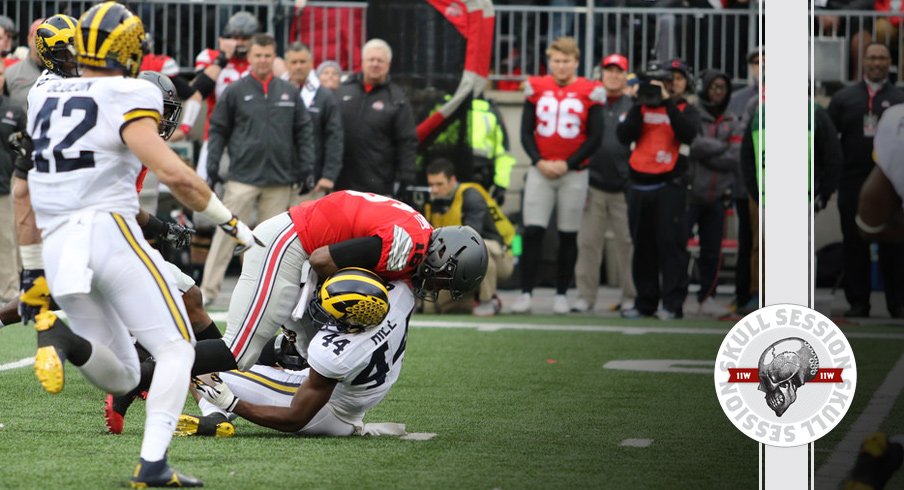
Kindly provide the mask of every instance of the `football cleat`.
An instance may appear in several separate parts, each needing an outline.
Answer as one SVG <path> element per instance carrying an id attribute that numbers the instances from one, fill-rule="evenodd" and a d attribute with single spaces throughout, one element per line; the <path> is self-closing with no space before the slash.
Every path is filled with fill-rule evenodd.
<path id="1" fill-rule="evenodd" d="M 107 394 L 104 406 L 104 417 L 108 432 L 112 434 L 121 434 L 124 427 L 124 417 L 129 407 L 135 399 L 141 395 L 128 394 L 120 396 L 115 396 L 111 394 Z"/>
<path id="2" fill-rule="evenodd" d="M 64 363 L 66 358 L 64 350 L 54 345 L 54 337 L 65 332 L 57 332 L 64 327 L 53 328 L 57 322 L 57 316 L 49 310 L 39 313 L 36 317 L 35 328 L 38 333 L 38 347 L 35 357 L 34 370 L 37 378 L 42 386 L 48 393 L 55 394 L 63 390 L 64 383 Z M 61 321 L 59 325 L 65 325 Z"/>
<path id="3" fill-rule="evenodd" d="M 131 488 L 172 487 L 203 487 L 203 482 L 197 478 L 180 473 L 169 466 L 165 458 L 159 461 L 149 462 L 141 459 L 134 472 L 130 480 Z"/>
<path id="4" fill-rule="evenodd" d="M 235 433 L 235 427 L 225 416 L 219 413 L 214 413 L 208 416 L 196 417 L 191 415 L 185 414 L 180 415 L 177 424 L 174 435 L 179 436 L 194 436 L 232 437 Z"/>
<path id="5" fill-rule="evenodd" d="M 902 465 L 902 459 L 904 459 L 904 451 L 901 444 L 890 441 L 885 433 L 875 432 L 866 437 L 862 444 L 854 467 L 851 472 L 849 480 L 844 488 L 846 490 L 880 490 L 884 489 L 889 479 Z"/>

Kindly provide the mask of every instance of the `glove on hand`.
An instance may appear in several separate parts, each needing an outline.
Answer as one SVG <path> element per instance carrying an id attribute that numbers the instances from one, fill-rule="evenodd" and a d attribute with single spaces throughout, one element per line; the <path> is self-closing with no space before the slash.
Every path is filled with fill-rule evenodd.
<path id="1" fill-rule="evenodd" d="M 20 299 L 18 310 L 23 324 L 35 323 L 35 317 L 40 313 L 49 310 L 51 299 L 49 289 L 44 273 L 44 269 L 26 269 L 22 271 L 20 278 Z"/>
<path id="2" fill-rule="evenodd" d="M 242 222 L 234 215 L 232 219 L 219 225 L 221 229 L 236 240 L 238 243 L 233 253 L 235 255 L 240 255 L 255 245 L 265 247 L 264 243 L 260 241 L 246 224 Z"/>
<path id="3" fill-rule="evenodd" d="M 227 385 L 216 375 L 211 375 L 209 384 L 196 377 L 192 378 L 192 382 L 197 392 L 206 400 L 219 408 L 228 412 L 233 412 L 239 400 L 231 391 Z"/>

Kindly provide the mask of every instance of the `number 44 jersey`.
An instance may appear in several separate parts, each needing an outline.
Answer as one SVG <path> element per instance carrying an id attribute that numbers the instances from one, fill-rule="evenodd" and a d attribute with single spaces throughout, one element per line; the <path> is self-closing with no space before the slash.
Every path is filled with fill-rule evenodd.
<path id="1" fill-rule="evenodd" d="M 307 359 L 310 367 L 326 378 L 339 380 L 330 399 L 329 405 L 337 417 L 352 425 L 360 426 L 365 412 L 380 402 L 386 395 L 399 376 L 406 346 L 408 323 L 414 307 L 414 297 L 410 287 L 403 281 L 395 281 L 389 293 L 390 312 L 381 325 L 360 333 L 352 334 L 339 333 L 325 328 L 316 333 L 307 348 Z"/>
<path id="2" fill-rule="evenodd" d="M 33 167 L 28 177 L 32 203 L 38 226 L 45 231 L 62 223 L 69 214 L 83 209 L 118 213 L 124 216 L 135 216 L 138 211 L 138 198 L 134 185 L 143 165 L 122 140 L 121 132 L 130 123 L 145 117 L 158 121 L 162 110 L 161 92 L 147 80 L 116 77 L 58 79 L 35 85 L 28 95 L 28 131 L 34 142 Z"/>
<path id="3" fill-rule="evenodd" d="M 587 135 L 587 118 L 591 106 L 604 103 L 606 95 L 603 87 L 598 83 L 579 77 L 566 86 L 559 86 L 551 75 L 539 77 L 529 77 L 525 85 L 525 95 L 528 101 L 536 106 L 536 125 L 534 136 L 540 155 L 547 160 L 566 160 L 585 142 Z"/>

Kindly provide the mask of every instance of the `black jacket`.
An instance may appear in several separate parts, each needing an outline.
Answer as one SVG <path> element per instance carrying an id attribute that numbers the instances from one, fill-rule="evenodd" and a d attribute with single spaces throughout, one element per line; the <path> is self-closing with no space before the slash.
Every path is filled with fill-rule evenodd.
<path id="1" fill-rule="evenodd" d="M 622 96 L 615 100 L 609 99 L 603 109 L 602 141 L 596 152 L 592 156 L 588 167 L 590 186 L 597 189 L 608 192 L 617 192 L 624 191 L 628 185 L 630 147 L 620 142 L 617 137 L 616 130 L 621 119 L 625 117 L 633 104 L 632 98 L 628 96 Z"/>
<path id="2" fill-rule="evenodd" d="M 869 97 L 866 83 L 862 81 L 838 91 L 832 98 L 828 110 L 829 115 L 840 136 L 843 153 L 842 175 L 845 181 L 849 179 L 864 180 L 875 164 L 872 159 L 873 141 L 872 136 L 864 136 L 864 117 L 868 111 L 868 101 Z M 887 82 L 874 95 L 872 109 L 877 121 L 885 110 L 892 105 L 904 102 L 904 92 Z"/>
<path id="3" fill-rule="evenodd" d="M 735 181 L 735 175 L 739 166 L 741 135 L 741 124 L 727 109 L 731 95 L 731 80 L 725 73 L 713 70 L 706 70 L 701 76 L 702 86 L 698 96 L 698 104 L 701 121 L 700 133 L 691 144 L 689 157 L 690 168 L 689 172 L 691 186 L 690 199 L 693 204 L 711 205 L 731 195 Z M 722 78 L 727 86 L 726 97 L 722 104 L 716 104 L 709 100 L 708 89 L 717 78 Z"/>
<path id="4" fill-rule="evenodd" d="M 0 96 L 0 195 L 7 195 L 11 193 L 10 184 L 15 162 L 17 155 L 9 146 L 8 141 L 11 134 L 18 131 L 24 131 L 26 127 L 26 116 L 23 110 L 14 105 L 8 97 L 4 96 Z M 6 210 L 2 212 L 10 212 Z"/>
<path id="5" fill-rule="evenodd" d="M 392 195 L 395 182 L 402 187 L 415 181 L 415 160 L 418 141 L 412 108 L 402 88 L 389 81 L 372 87 L 371 92 L 366 92 L 360 73 L 356 73 L 340 85 L 336 93 L 341 112 L 345 138 L 343 166 L 336 184 L 336 190 L 346 189 Z"/>
<path id="6" fill-rule="evenodd" d="M 813 192 L 815 197 L 827 202 L 833 193 L 838 189 L 842 166 L 842 148 L 837 136 L 837 130 L 833 124 L 826 110 L 817 105 L 813 104 L 815 106 L 813 140 L 814 147 L 813 162 L 814 181 Z"/>
<path id="7" fill-rule="evenodd" d="M 208 175 L 213 179 L 218 175 L 220 162 L 224 149 L 228 147 L 230 159 L 228 180 L 256 186 L 289 185 L 301 182 L 310 174 L 314 160 L 314 148 L 312 122 L 297 87 L 287 81 L 274 77 L 270 80 L 266 94 L 260 81 L 250 74 L 228 86 L 217 103 L 210 120 L 207 163 Z"/>
<path id="8" fill-rule="evenodd" d="M 317 90 L 308 111 L 313 122 L 313 128 L 315 148 L 315 155 L 313 173 L 314 183 L 321 178 L 327 178 L 335 183 L 341 170 L 343 161 L 344 133 L 340 111 L 333 92 L 325 87 L 321 86 Z"/>

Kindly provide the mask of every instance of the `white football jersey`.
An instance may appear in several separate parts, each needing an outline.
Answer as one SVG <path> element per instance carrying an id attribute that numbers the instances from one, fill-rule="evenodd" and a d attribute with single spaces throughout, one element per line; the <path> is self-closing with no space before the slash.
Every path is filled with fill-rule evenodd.
<path id="1" fill-rule="evenodd" d="M 46 232 L 62 223 L 71 213 L 82 210 L 113 212 L 131 217 L 137 214 L 139 206 L 135 182 L 143 165 L 121 139 L 121 130 L 129 123 L 144 117 L 159 119 L 162 109 L 161 91 L 149 81 L 116 76 L 112 77 L 56 79 L 47 81 L 29 93 L 28 131 L 34 142 L 33 165 L 28 177 L 32 203 L 38 227 Z"/>
<path id="2" fill-rule="evenodd" d="M 399 376 L 405 351 L 409 320 L 414 307 L 414 297 L 410 287 L 402 281 L 397 281 L 389 292 L 390 313 L 380 326 L 355 334 L 345 334 L 323 329 L 316 334 L 308 346 L 308 362 L 310 367 L 325 377 L 339 380 L 328 403 L 338 418 L 354 425 L 360 425 L 366 411 L 380 402 L 386 395 Z"/>
<path id="3" fill-rule="evenodd" d="M 874 141 L 874 160 L 892 184 L 898 196 L 904 199 L 904 105 L 895 105 L 885 111 L 878 125 Z"/>

